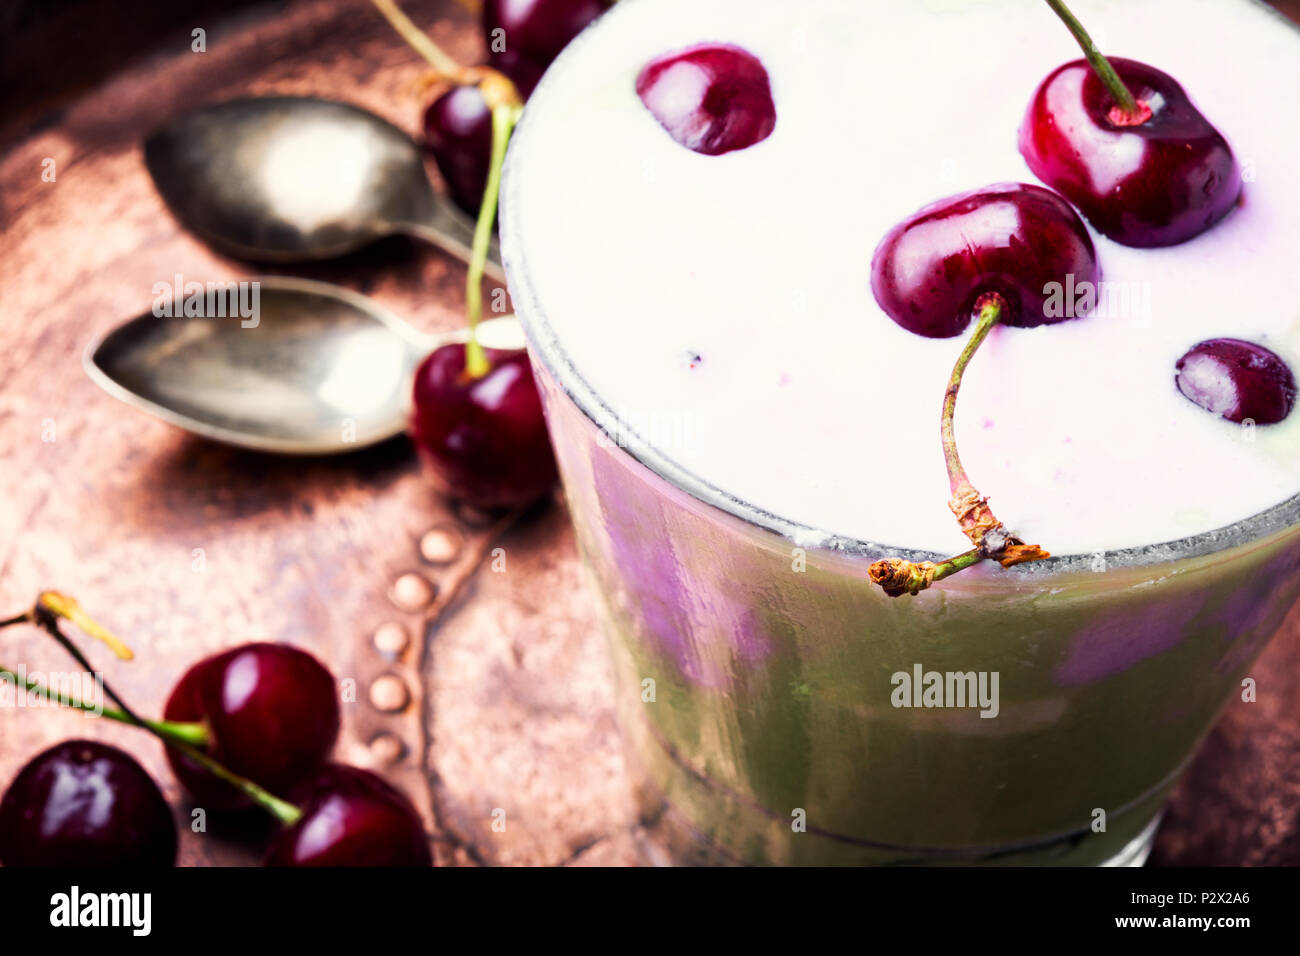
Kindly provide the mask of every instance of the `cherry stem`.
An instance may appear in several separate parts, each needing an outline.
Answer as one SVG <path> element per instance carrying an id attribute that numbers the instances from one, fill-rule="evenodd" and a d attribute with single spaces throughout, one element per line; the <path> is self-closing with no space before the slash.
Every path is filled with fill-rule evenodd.
<path id="1" fill-rule="evenodd" d="M 1072 34 L 1081 48 L 1087 61 L 1119 107 L 1121 116 L 1129 119 L 1131 125 L 1136 125 L 1146 118 L 1132 94 L 1104 55 L 1099 50 L 1080 22 L 1070 11 L 1062 0 L 1046 0 L 1049 7 L 1055 12 Z"/>
<path id="2" fill-rule="evenodd" d="M 34 679 L 21 677 L 12 670 L 0 666 L 0 678 L 6 678 L 16 685 L 21 684 L 30 692 L 68 707 L 80 709 L 128 724 L 133 722 L 125 712 L 95 704 L 91 704 L 49 689 Z M 56 616 L 68 617 L 84 629 L 88 628 L 98 632 L 98 636 L 107 635 L 116 652 L 130 654 L 129 649 L 85 614 L 74 599 L 54 592 L 43 592 L 37 601 Z M 141 718 L 150 728 L 173 739 L 201 747 L 209 746 L 211 740 L 207 725 L 196 722 L 157 721 Z M 0 629 L 21 623 L 37 624 L 37 614 L 33 609 L 0 621 Z M 96 673 L 96 677 L 102 680 L 102 676 Z"/>
<path id="3" fill-rule="evenodd" d="M 140 718 L 100 676 L 100 685 L 104 692 L 120 709 L 122 720 L 145 730 L 219 779 L 240 791 L 286 826 L 291 826 L 302 818 L 302 811 L 297 807 L 273 795 L 252 781 L 236 774 L 199 749 L 189 743 L 169 736 L 154 726 L 154 722 Z M 86 657 L 59 627 L 59 618 L 64 615 L 46 602 L 52 592 L 45 592 L 30 613 L 30 620 L 49 634 L 76 660 L 87 673 L 96 673 Z M 74 622 L 84 629 L 82 619 L 93 628 L 86 633 L 98 637 L 107 632 L 77 608 L 80 619 Z"/>
<path id="4" fill-rule="evenodd" d="M 993 514 L 987 503 L 970 481 L 958 453 L 954 426 L 956 402 L 965 371 L 992 329 L 1004 316 L 1008 305 L 998 293 L 985 293 L 977 299 L 974 308 L 977 316 L 975 328 L 955 363 L 945 393 L 942 409 L 940 429 L 945 461 L 950 481 L 949 507 L 974 548 L 939 562 L 912 562 L 896 558 L 882 559 L 873 563 L 868 570 L 869 577 L 890 596 L 915 595 L 938 581 L 988 558 L 996 559 L 1003 567 L 1048 558 L 1049 554 L 1037 545 L 1027 545 L 1010 533 Z"/>
<path id="5" fill-rule="evenodd" d="M 133 659 L 133 653 L 126 644 L 84 612 L 76 600 L 59 592 L 45 591 L 38 595 L 36 607 L 31 612 L 33 620 L 39 624 L 41 615 L 48 615 L 69 620 L 85 633 L 108 646 L 119 659 L 128 661 Z"/>
<path id="6" fill-rule="evenodd" d="M 956 573 L 979 562 L 984 556 L 979 548 L 975 548 L 935 564 L 935 571 L 931 580 L 936 581 Z"/>
<path id="7" fill-rule="evenodd" d="M 402 11 L 393 0 L 371 0 L 373 4 L 402 38 L 433 66 L 437 79 L 448 81 L 457 85 L 478 87 L 489 107 L 493 109 L 500 105 L 511 104 L 522 107 L 523 100 L 513 82 L 504 74 L 494 68 L 483 66 L 463 67 L 447 54 Z"/>
<path id="8" fill-rule="evenodd" d="M 1005 300 L 994 292 L 980 297 L 976 304 L 978 315 L 974 331 L 961 352 L 953 368 L 944 397 L 941 420 L 941 433 L 945 462 L 950 480 L 950 490 L 953 495 L 966 488 L 972 487 L 957 450 L 954 425 L 956 401 L 965 371 L 973 357 L 992 329 L 1001 320 L 1005 306 Z"/>
<path id="9" fill-rule="evenodd" d="M 492 150 L 488 176 L 473 237 L 471 258 L 468 269 L 466 294 L 469 334 L 466 344 L 466 375 L 471 378 L 480 378 L 490 370 L 490 364 L 477 337 L 477 326 L 482 316 L 482 281 L 498 205 L 504 160 L 509 140 L 521 113 L 521 107 L 509 103 L 496 106 L 492 109 Z"/>
<path id="10" fill-rule="evenodd" d="M 477 337 L 477 326 L 482 316 L 482 285 L 484 268 L 492 235 L 500 189 L 501 171 L 509 138 L 522 110 L 522 98 L 511 80 L 491 67 L 463 67 L 449 56 L 401 10 L 393 0 L 372 0 L 373 4 L 405 41 L 430 63 L 440 78 L 460 85 L 478 87 L 492 113 L 492 148 L 489 174 L 476 223 L 467 278 L 466 300 L 469 333 L 466 343 L 465 376 L 470 379 L 481 378 L 490 371 L 490 363 Z"/>
<path id="11" fill-rule="evenodd" d="M 373 4 L 405 41 L 424 57 L 441 74 L 448 79 L 457 80 L 462 74 L 464 68 L 448 55 L 426 34 L 418 28 L 393 0 L 372 0 Z"/>
<path id="12" fill-rule="evenodd" d="M 21 686 L 38 696 L 72 709 L 78 709 L 122 723 L 134 725 L 130 717 L 123 711 L 84 701 L 61 692 L 52 690 L 33 678 L 23 677 L 8 668 L 0 667 L 0 680 L 6 679 L 16 686 Z M 205 724 L 196 722 L 157 721 L 141 717 L 142 722 L 157 734 L 198 747 L 207 747 L 212 740 Z"/>
<path id="13" fill-rule="evenodd" d="M 981 561 L 985 556 L 981 548 L 975 548 L 939 562 L 911 562 L 895 558 L 879 560 L 868 569 L 871 580 L 880 586 L 891 598 L 907 594 L 915 595 L 928 588 L 935 582 L 956 573 Z"/>
<path id="14" fill-rule="evenodd" d="M 1001 320 L 1007 310 L 1007 304 L 1001 295 L 990 291 L 979 296 L 974 306 L 977 317 L 975 329 L 954 366 L 945 394 L 941 419 L 941 434 L 945 460 L 950 480 L 949 508 L 957 519 L 963 532 L 982 555 L 996 559 L 1005 567 L 1028 561 L 1044 559 L 1050 555 L 1036 545 L 1027 545 L 1009 532 L 988 507 L 987 501 L 974 487 L 966 473 L 957 450 L 954 425 L 956 402 L 965 370 L 993 327 Z"/>

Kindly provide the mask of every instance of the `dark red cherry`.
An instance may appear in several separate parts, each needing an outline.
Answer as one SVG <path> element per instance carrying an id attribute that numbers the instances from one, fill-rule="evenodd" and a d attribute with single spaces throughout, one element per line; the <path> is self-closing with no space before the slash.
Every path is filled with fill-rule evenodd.
<path id="1" fill-rule="evenodd" d="M 776 116 L 767 70 L 755 56 L 736 46 L 724 44 L 702 44 L 658 57 L 643 68 L 636 81 L 636 90 L 644 105 L 676 142 L 696 152 L 711 156 L 746 148 L 766 139 L 775 128 Z"/>
<path id="2" fill-rule="evenodd" d="M 611 5 L 612 0 L 486 0 L 483 9 L 483 24 L 489 49 L 496 56 L 504 53 L 525 59 L 544 70 L 572 39 Z"/>
<path id="3" fill-rule="evenodd" d="M 1065 290 L 1100 280 L 1095 249 L 1085 226 L 1073 209 L 1059 195 L 1037 186 L 1006 183 L 954 196 L 929 205 L 893 228 L 878 245 L 872 261 L 871 285 L 879 306 L 900 326 L 926 337 L 950 337 L 960 334 L 969 324 L 976 299 L 984 292 L 1000 293 L 1009 308 L 1002 322 L 1021 328 L 1053 323 L 1078 315 L 1062 297 Z"/>
<path id="4" fill-rule="evenodd" d="M 1247 341 L 1226 338 L 1203 341 L 1184 354 L 1176 364 L 1175 382 L 1181 393 L 1197 405 L 1236 424 L 1250 419 L 1258 424 L 1270 424 L 1282 421 L 1291 411 L 1297 395 L 1296 381 L 1288 364 L 1271 350 Z"/>
<path id="5" fill-rule="evenodd" d="M 1045 79 L 1032 98 L 1020 129 L 1020 150 L 1034 174 L 1074 203 L 1097 230 L 1119 243 L 1136 247 L 1170 246 L 1189 240 L 1213 226 L 1234 208 L 1243 189 L 1240 174 L 1228 141 L 1202 115 L 1176 80 L 1158 69 L 1133 60 L 1110 58 L 1110 62 L 1138 103 L 1145 120 L 1130 126 L 1101 81 L 1083 59 L 1063 65 Z"/>
<path id="6" fill-rule="evenodd" d="M 501 52 L 490 54 L 490 65 L 506 75 L 514 84 L 520 94 L 525 100 L 531 96 L 546 70 L 546 65 L 537 62 L 511 49 L 507 49 Z"/>
<path id="7" fill-rule="evenodd" d="M 331 754 L 339 733 L 340 714 L 334 676 L 311 655 L 288 645 L 251 642 L 208 658 L 193 665 L 172 690 L 164 711 L 165 720 L 204 723 L 210 733 L 209 755 L 237 774 L 249 778 L 278 797 L 321 765 Z M 250 805 L 246 797 L 168 747 L 167 756 L 177 776 L 202 808 L 226 811 Z"/>
<path id="8" fill-rule="evenodd" d="M 508 507 L 528 503 L 549 493 L 558 475 L 539 398 L 525 350 L 485 350 L 492 368 L 485 376 L 472 380 L 465 375 L 465 347 L 457 344 L 444 346 L 431 353 L 416 371 L 409 433 L 433 480 L 444 493 L 483 508 Z"/>
<path id="9" fill-rule="evenodd" d="M 37 866 L 82 867 L 168 867 L 176 864 L 177 834 L 172 814 L 157 785 L 134 758 L 113 746 L 86 740 L 69 740 L 48 749 L 25 764 L 0 801 L 0 863 L 7 867 Z"/>
<path id="10" fill-rule="evenodd" d="M 282 831 L 273 842 L 264 861 L 266 866 L 325 867 L 431 867 L 432 859 L 421 817 L 407 798 L 373 773 L 344 765 L 327 765 L 290 793 L 290 799 L 304 814 L 298 822 Z"/>
<path id="11" fill-rule="evenodd" d="M 457 86 L 443 93 L 430 104 L 423 117 L 424 146 L 433 157 L 455 203 L 471 215 L 477 216 L 481 204 L 490 166 L 492 133 L 491 113 L 479 89 L 473 86 Z"/>

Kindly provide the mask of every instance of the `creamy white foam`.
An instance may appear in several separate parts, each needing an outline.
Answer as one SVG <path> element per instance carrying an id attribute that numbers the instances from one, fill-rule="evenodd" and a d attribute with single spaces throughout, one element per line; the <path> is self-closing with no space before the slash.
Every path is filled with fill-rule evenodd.
<path id="1" fill-rule="evenodd" d="M 899 329 L 876 305 L 869 288 L 869 262 L 877 242 L 893 224 L 942 196 L 1000 181 L 1036 182 L 1016 148 L 1018 126 L 1032 92 L 1050 70 L 1080 53 L 1047 5 L 1027 0 L 821 0 L 803 3 L 745 0 L 624 0 L 562 56 L 526 110 L 507 183 L 505 248 L 512 283 L 527 282 L 564 353 L 613 410 L 650 428 L 644 437 L 679 466 L 741 499 L 797 523 L 883 544 L 950 552 L 966 545 L 949 511 L 937 420 L 944 384 L 964 339 L 928 340 Z M 967 471 L 1004 521 L 1057 554 L 1080 553 L 1170 540 L 1228 525 L 1300 492 L 1300 410 L 1280 425 L 1244 429 L 1202 411 L 1177 393 L 1173 364 L 1191 345 L 1224 335 L 1260 342 L 1300 366 L 1300 31 L 1248 0 L 1080 0 L 1072 6 L 1105 51 L 1150 63 L 1172 74 L 1231 142 L 1248 181 L 1245 206 L 1193 242 L 1163 250 L 1128 249 L 1093 233 L 1105 281 L 1130 307 L 1038 329 L 996 328 L 970 367 L 959 403 L 956 430 Z M 769 70 L 778 117 L 774 134 L 756 146 L 719 157 L 700 156 L 676 144 L 641 105 L 633 86 L 641 66 L 658 54 L 701 41 L 735 42 L 758 56 Z"/>

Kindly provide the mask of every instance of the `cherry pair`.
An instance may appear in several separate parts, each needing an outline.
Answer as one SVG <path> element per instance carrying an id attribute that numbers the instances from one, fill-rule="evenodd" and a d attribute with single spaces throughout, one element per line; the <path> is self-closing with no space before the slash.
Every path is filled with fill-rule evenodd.
<path id="1" fill-rule="evenodd" d="M 313 655 L 287 645 L 254 642 L 199 661 L 179 680 L 163 711 L 167 722 L 200 722 L 210 733 L 206 753 L 229 769 L 274 793 L 286 793 L 302 816 L 276 836 L 266 858 L 268 865 L 340 866 L 349 865 L 427 866 L 432 863 L 420 816 L 405 797 L 377 776 L 359 768 L 325 763 L 338 740 L 340 713 L 334 677 Z M 248 806 L 249 799 L 169 747 L 167 756 L 178 778 L 203 806 L 217 810 Z"/>
<path id="2" fill-rule="evenodd" d="M 24 766 L 0 801 L 0 863 L 6 866 L 131 867 L 166 867 L 176 864 L 177 833 L 172 813 L 156 784 L 134 758 L 116 747 L 89 740 L 69 740 L 46 750 Z M 419 816 L 408 800 L 376 775 L 353 767 L 330 765 L 321 767 L 290 793 L 303 816 L 275 837 L 264 861 L 270 866 L 429 866 L 432 861 Z"/>
<path id="3" fill-rule="evenodd" d="M 564 47 L 610 5 L 610 0 L 487 0 L 482 11 L 482 25 L 489 50 L 489 64 L 510 78 L 524 97 L 530 96 L 542 74 Z M 456 204 L 470 214 L 478 213 L 490 167 L 492 133 L 491 112 L 483 95 L 476 87 L 457 85 L 441 94 L 427 107 L 422 120 L 425 144 L 437 165 Z"/>
<path id="4" fill-rule="evenodd" d="M 255 642 L 215 655 L 195 664 L 175 686 L 157 727 L 264 789 L 289 794 L 291 804 L 278 803 L 285 826 L 275 838 L 266 858 L 269 865 L 430 865 L 431 858 L 420 817 L 407 799 L 377 776 L 357 768 L 326 764 L 339 731 L 339 709 L 333 676 L 309 653 L 284 645 Z M 170 865 L 175 859 L 176 835 L 171 813 L 153 781 L 134 759 L 119 749 L 91 741 L 67 741 L 40 754 L 25 766 L 0 802 L 0 862 L 9 865 Z M 218 811 L 248 807 L 252 800 L 169 746 L 167 755 L 177 776 L 204 810 Z"/>

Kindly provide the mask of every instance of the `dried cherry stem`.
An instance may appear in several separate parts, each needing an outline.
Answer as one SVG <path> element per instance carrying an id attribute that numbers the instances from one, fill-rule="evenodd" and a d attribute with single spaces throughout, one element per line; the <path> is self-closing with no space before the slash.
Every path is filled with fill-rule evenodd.
<path id="1" fill-rule="evenodd" d="M 1114 100 L 1116 104 L 1109 117 L 1112 122 L 1121 126 L 1134 126 L 1142 124 L 1151 117 L 1152 112 L 1149 106 L 1136 100 L 1110 63 L 1097 47 L 1078 19 L 1073 15 L 1062 0 L 1046 0 L 1048 5 L 1062 21 L 1077 41 L 1084 54 L 1085 58 Z"/>
<path id="2" fill-rule="evenodd" d="M 871 580 L 880 586 L 891 598 L 907 594 L 915 595 L 930 587 L 933 583 L 983 560 L 984 554 L 977 548 L 939 562 L 910 562 L 899 558 L 882 559 L 872 564 L 868 572 Z"/>
<path id="3" fill-rule="evenodd" d="M 945 463 L 950 481 L 950 496 L 949 504 L 963 532 L 977 548 L 981 547 L 987 535 L 1002 527 L 988 507 L 987 500 L 980 495 L 971 482 L 961 461 L 956 442 L 954 422 L 957 398 L 966 368 L 992 329 L 1000 320 L 1005 310 L 1005 300 L 997 293 L 987 293 L 979 298 L 975 305 L 977 319 L 974 331 L 968 340 L 954 366 L 944 396 L 940 427 Z"/>
<path id="4" fill-rule="evenodd" d="M 945 392 L 940 427 L 945 461 L 950 481 L 949 506 L 964 533 L 974 546 L 971 550 L 939 562 L 912 562 L 896 558 L 883 559 L 873 563 L 867 573 L 891 598 L 907 594 L 915 595 L 940 580 L 988 558 L 996 560 L 1004 567 L 1047 558 L 1050 554 L 1037 545 L 1029 545 L 1008 531 L 992 512 L 987 502 L 970 481 L 958 453 L 954 427 L 956 402 L 966 368 L 992 329 L 1003 317 L 1007 308 L 1005 300 L 998 293 L 986 293 L 978 298 L 974 306 L 977 316 L 975 329 L 956 361 Z"/>
<path id="5" fill-rule="evenodd" d="M 463 67 L 449 56 L 401 10 L 393 0 L 372 0 L 373 4 L 399 34 L 434 67 L 437 79 L 464 86 L 476 86 L 492 113 L 492 151 L 488 177 L 476 222 L 466 286 L 467 317 L 469 332 L 466 343 L 465 377 L 472 379 L 481 378 L 490 371 L 490 363 L 477 337 L 477 327 L 482 315 L 482 285 L 484 268 L 494 226 L 506 146 L 523 108 L 523 100 L 513 82 L 501 72 L 489 67 Z"/>
<path id="6" fill-rule="evenodd" d="M 85 633 L 107 645 L 120 660 L 133 660 L 133 653 L 127 645 L 85 613 L 75 599 L 61 593 L 52 591 L 46 591 L 38 595 L 37 603 L 30 616 L 34 623 L 40 624 L 39 618 L 42 613 L 69 620 Z"/>
<path id="7" fill-rule="evenodd" d="M 425 33 L 418 28 L 393 0 L 372 0 L 373 4 L 399 35 L 428 61 L 442 77 L 454 82 L 458 81 L 464 68 L 445 52 Z"/>

